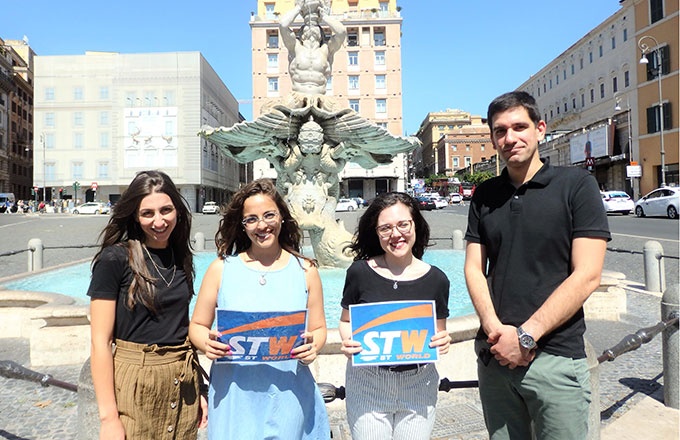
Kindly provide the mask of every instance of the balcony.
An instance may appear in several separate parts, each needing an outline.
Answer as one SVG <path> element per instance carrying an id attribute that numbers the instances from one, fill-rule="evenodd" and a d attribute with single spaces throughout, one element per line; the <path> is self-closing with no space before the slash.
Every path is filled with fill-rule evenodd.
<path id="1" fill-rule="evenodd" d="M 0 72 L 0 89 L 4 90 L 9 93 L 14 91 L 16 87 L 12 78 L 8 75 L 3 72 Z"/>

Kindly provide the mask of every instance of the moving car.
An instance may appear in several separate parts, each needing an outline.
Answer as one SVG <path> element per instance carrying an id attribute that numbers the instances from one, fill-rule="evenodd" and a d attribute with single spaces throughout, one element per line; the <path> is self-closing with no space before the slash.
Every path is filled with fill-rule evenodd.
<path id="1" fill-rule="evenodd" d="M 353 211 L 357 209 L 358 209 L 358 207 L 357 202 L 351 199 L 346 199 L 342 198 L 344 199 L 339 199 L 335 210 L 338 211 Z"/>
<path id="2" fill-rule="evenodd" d="M 627 216 L 635 208 L 635 204 L 628 194 L 622 191 L 600 191 L 604 207 L 607 213 L 620 213 Z"/>
<path id="3" fill-rule="evenodd" d="M 448 203 L 444 197 L 438 196 L 434 196 L 436 197 L 431 197 L 437 209 L 442 209 L 448 206 Z"/>
<path id="4" fill-rule="evenodd" d="M 215 203 L 217 202 L 209 201 L 203 205 L 202 209 L 202 213 L 205 214 L 218 214 L 219 212 L 219 206 Z"/>
<path id="5" fill-rule="evenodd" d="M 417 197 L 418 205 L 420 210 L 435 210 L 436 206 L 434 202 L 430 198 L 422 197 Z"/>
<path id="6" fill-rule="evenodd" d="M 73 214 L 102 214 L 110 212 L 110 208 L 103 203 L 99 202 L 88 202 L 75 207 L 73 208 Z"/>
<path id="7" fill-rule="evenodd" d="M 638 217 L 653 216 L 666 216 L 672 219 L 678 219 L 678 209 L 680 205 L 680 188 L 676 187 L 662 187 L 654 190 L 638 200 L 635 204 L 635 213 Z"/>
<path id="8" fill-rule="evenodd" d="M 463 199 L 462 195 L 458 193 L 451 193 L 449 197 L 449 203 L 457 203 L 455 204 L 461 203 L 461 202 Z"/>
<path id="9" fill-rule="evenodd" d="M 462 182 L 460 185 L 461 190 L 461 194 L 463 198 L 463 200 L 470 200 L 472 197 L 476 188 L 477 187 L 473 184 L 468 182 Z"/>

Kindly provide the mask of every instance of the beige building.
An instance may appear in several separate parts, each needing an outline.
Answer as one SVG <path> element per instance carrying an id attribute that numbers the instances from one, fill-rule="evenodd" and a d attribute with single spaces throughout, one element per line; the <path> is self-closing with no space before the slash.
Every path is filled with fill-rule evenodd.
<path id="1" fill-rule="evenodd" d="M 10 46 L 5 45 L 4 40 L 0 39 L 0 192 L 11 192 L 9 177 L 10 164 L 9 163 L 9 154 L 10 146 L 9 141 L 10 123 L 9 121 L 11 109 L 10 95 L 16 88 L 13 78 L 12 56 L 10 52 L 12 51 Z"/>
<path id="2" fill-rule="evenodd" d="M 82 200 L 116 201 L 138 171 L 149 169 L 159 169 L 169 174 L 194 211 L 199 211 L 205 201 L 226 202 L 244 179 L 244 166 L 223 155 L 218 148 L 196 135 L 202 125 L 229 126 L 240 121 L 238 103 L 200 52 L 127 54 L 87 51 L 85 55 L 53 56 L 37 56 L 35 64 L 35 157 L 34 178 L 36 182 L 46 182 L 48 189 L 64 190 L 65 195 Z M 79 182 L 80 188 L 74 195 L 74 182 Z"/>
<path id="3" fill-rule="evenodd" d="M 420 177 L 426 177 L 433 174 L 443 174 L 452 175 L 458 170 L 487 159 L 495 154 L 490 142 L 489 131 L 485 118 L 458 109 L 448 109 L 440 112 L 429 112 L 422 122 L 416 135 L 423 142 L 420 151 L 415 155 L 415 176 Z"/>
<path id="4" fill-rule="evenodd" d="M 351 108 L 376 124 L 384 127 L 394 135 L 402 134 L 401 33 L 402 19 L 395 0 L 384 1 L 370 0 L 333 0 L 331 14 L 346 27 L 347 37 L 341 49 L 335 53 L 331 80 L 327 84 L 326 95 L 334 97 L 342 106 Z M 294 0 L 257 0 L 257 13 L 251 16 L 253 85 L 253 118 L 260 116 L 262 106 L 269 100 L 287 95 L 292 89 L 288 68 L 288 53 L 279 36 L 277 17 L 294 7 Z M 380 192 L 405 190 L 405 157 L 400 153 L 391 164 L 366 170 L 355 164 L 348 164 L 341 174 L 341 191 L 343 195 L 364 197 L 370 199 Z M 257 160 L 254 167 L 254 177 L 276 177 L 276 173 L 266 160 Z M 297 31 L 302 24 L 299 17 L 292 27 Z M 331 31 L 325 27 L 326 34 Z"/>
<path id="5" fill-rule="evenodd" d="M 648 45 L 654 52 L 645 55 L 649 62 L 645 64 L 637 64 L 637 100 L 635 110 L 639 116 L 636 132 L 639 140 L 639 150 L 638 161 L 642 168 L 642 175 L 640 179 L 640 190 L 643 195 L 660 186 L 662 182 L 661 173 L 660 113 L 659 108 L 662 103 L 664 117 L 663 134 L 666 172 L 665 183 L 677 186 L 679 182 L 678 166 L 679 134 L 680 93 L 679 86 L 680 81 L 679 70 L 680 61 L 679 20 L 678 0 L 634 0 L 635 20 L 635 39 Z M 657 48 L 661 54 L 661 97 L 659 91 Z M 636 47 L 635 58 L 641 59 L 641 51 Z M 645 37 L 653 37 L 658 43 L 657 47 L 652 39 Z"/>

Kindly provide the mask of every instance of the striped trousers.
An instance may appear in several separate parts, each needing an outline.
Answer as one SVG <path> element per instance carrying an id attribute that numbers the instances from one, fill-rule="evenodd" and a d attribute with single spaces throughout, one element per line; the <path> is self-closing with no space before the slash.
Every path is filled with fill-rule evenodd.
<path id="1" fill-rule="evenodd" d="M 434 426 L 439 377 L 434 364 L 424 364 L 413 370 L 398 372 L 372 366 L 353 367 L 350 360 L 346 370 L 346 404 L 347 416 L 353 440 L 380 440 L 384 439 L 407 440 L 424 440 L 429 439 Z"/>

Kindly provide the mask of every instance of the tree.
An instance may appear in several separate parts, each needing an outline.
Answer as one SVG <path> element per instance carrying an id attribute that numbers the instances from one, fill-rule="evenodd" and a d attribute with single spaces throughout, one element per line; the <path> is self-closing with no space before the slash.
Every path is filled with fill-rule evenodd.
<path id="1" fill-rule="evenodd" d="M 473 175 L 466 173 L 463 177 L 464 181 L 478 185 L 483 182 L 493 177 L 496 177 L 494 173 L 487 171 L 482 172 L 478 172 Z"/>
<path id="2" fill-rule="evenodd" d="M 448 177 L 444 174 L 431 174 L 431 175 L 425 178 L 425 185 L 428 186 L 432 186 L 432 183 L 438 180 L 445 179 Z"/>

